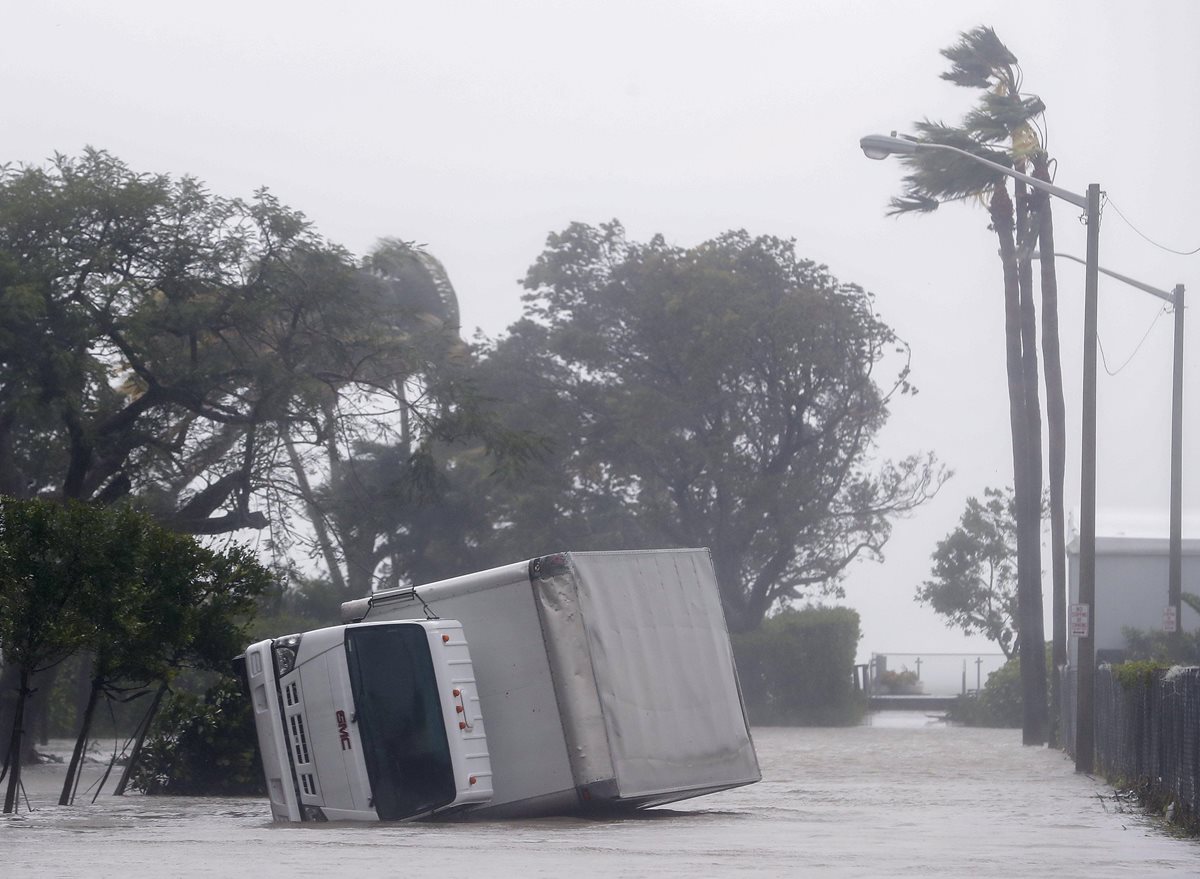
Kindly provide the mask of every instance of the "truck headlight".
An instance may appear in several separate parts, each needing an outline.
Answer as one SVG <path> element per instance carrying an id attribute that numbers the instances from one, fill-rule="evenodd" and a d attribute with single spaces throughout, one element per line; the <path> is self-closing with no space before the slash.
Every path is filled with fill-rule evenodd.
<path id="1" fill-rule="evenodd" d="M 303 820 L 314 822 L 327 822 L 328 818 L 320 807 L 312 805 L 306 804 L 302 806 Z"/>
<path id="2" fill-rule="evenodd" d="M 274 640 L 273 650 L 278 677 L 283 677 L 292 671 L 296 666 L 297 654 L 302 636 L 298 633 Z"/>

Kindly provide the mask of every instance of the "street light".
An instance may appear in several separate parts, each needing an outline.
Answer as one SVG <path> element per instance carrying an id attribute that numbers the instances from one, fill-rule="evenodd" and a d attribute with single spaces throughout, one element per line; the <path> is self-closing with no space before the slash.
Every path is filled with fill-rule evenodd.
<path id="1" fill-rule="evenodd" d="M 1081 196 L 1034 177 L 1021 173 L 1010 167 L 989 160 L 970 152 L 950 145 L 916 141 L 896 136 L 892 135 L 867 135 L 860 139 L 860 146 L 867 157 L 874 160 L 882 160 L 891 155 L 912 155 L 919 151 L 927 151 L 931 150 L 952 152 L 989 167 L 998 172 L 1019 180 L 1036 189 L 1046 192 L 1081 208 L 1087 208 L 1087 200 L 1085 196 Z"/>
<path id="2" fill-rule="evenodd" d="M 860 139 L 860 145 L 867 158 L 880 160 L 892 155 L 911 156 L 920 151 L 948 151 L 967 158 L 1085 210 L 1087 230 L 1084 312 L 1084 345 L 1081 462 L 1080 578 L 1079 603 L 1087 608 L 1088 621 L 1079 636 L 1076 703 L 1075 764 L 1077 772 L 1091 773 L 1094 765 L 1095 577 L 1096 455 L 1097 302 L 1100 188 L 1098 184 L 1089 184 L 1085 197 L 950 145 L 916 141 L 893 135 L 869 135 Z"/>
<path id="3" fill-rule="evenodd" d="M 1099 272 L 1172 304 L 1174 315 L 1173 368 L 1172 377 L 1172 424 L 1171 437 L 1168 605 L 1174 609 L 1176 638 L 1181 629 L 1182 623 L 1181 593 L 1182 543 L 1181 523 L 1182 517 L 1182 429 L 1184 310 L 1184 284 L 1177 284 L 1171 293 L 1102 267 L 1098 267 Z M 1055 252 L 1054 256 L 1086 265 L 1085 261 L 1071 255 Z M 1037 259 L 1041 255 L 1035 251 L 1030 257 Z"/>

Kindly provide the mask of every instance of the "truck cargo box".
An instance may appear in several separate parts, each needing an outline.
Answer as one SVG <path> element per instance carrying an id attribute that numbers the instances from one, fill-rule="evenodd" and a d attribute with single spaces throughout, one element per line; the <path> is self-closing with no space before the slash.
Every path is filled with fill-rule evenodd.
<path id="1" fill-rule="evenodd" d="M 492 762 L 494 811 L 557 812 L 591 804 L 638 806 L 655 805 L 758 781 L 761 777 L 745 713 L 711 559 L 706 549 L 561 553 L 412 588 L 381 592 L 342 606 L 345 622 L 434 617 L 460 620 L 471 647 Z"/>

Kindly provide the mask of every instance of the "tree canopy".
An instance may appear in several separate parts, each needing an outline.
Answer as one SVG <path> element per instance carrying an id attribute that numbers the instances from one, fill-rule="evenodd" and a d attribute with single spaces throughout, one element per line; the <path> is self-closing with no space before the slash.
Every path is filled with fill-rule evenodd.
<path id="1" fill-rule="evenodd" d="M 552 439 L 552 451 L 497 503 L 498 539 L 523 546 L 525 555 L 545 550 L 664 545 L 701 545 L 711 547 L 728 619 L 735 630 L 753 628 L 773 605 L 815 590 L 835 591 L 845 569 L 855 558 L 881 555 L 892 521 L 927 499 L 945 477 L 931 455 L 915 455 L 898 463 L 872 463 L 874 439 L 895 396 L 909 392 L 907 348 L 873 311 L 872 297 L 856 285 L 840 283 L 821 266 L 796 257 L 793 241 L 732 231 L 692 248 L 673 246 L 659 236 L 646 243 L 630 242 L 616 221 L 595 227 L 577 223 L 552 236 L 526 278 L 526 316 L 484 354 L 483 372 L 513 426 L 534 427 Z"/>
<path id="2" fill-rule="evenodd" d="M 104 151 L 88 150 L 78 159 L 59 155 L 46 167 L 0 168 L 0 403 L 0 492 L 18 497 L 49 496 L 108 504 L 135 495 L 165 526 L 188 533 L 218 533 L 267 525 L 265 491 L 282 459 L 281 438 L 296 432 L 316 439 L 334 429 L 326 416 L 334 411 L 344 418 L 381 408 L 363 402 L 380 394 L 394 396 L 399 383 L 422 368 L 436 339 L 442 348 L 448 331 L 457 339 L 457 314 L 428 289 L 420 303 L 408 305 L 381 264 L 360 268 L 346 251 L 319 238 L 305 218 L 261 189 L 249 201 L 213 196 L 195 179 L 136 173 Z M 392 270 L 413 274 L 413 264 L 393 261 Z"/>
<path id="3" fill-rule="evenodd" d="M 1016 510 L 1013 492 L 987 488 L 982 501 L 974 497 L 968 498 L 958 526 L 938 543 L 933 555 L 932 578 L 917 588 L 916 599 L 946 618 L 948 624 L 968 634 L 981 634 L 998 645 L 1006 658 L 1012 658 L 1017 634 Z"/>

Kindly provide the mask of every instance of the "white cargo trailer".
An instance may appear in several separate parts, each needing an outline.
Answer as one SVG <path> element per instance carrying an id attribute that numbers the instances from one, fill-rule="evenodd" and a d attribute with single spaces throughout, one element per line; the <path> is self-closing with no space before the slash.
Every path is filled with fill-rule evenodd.
<path id="1" fill-rule="evenodd" d="M 709 552 L 701 549 L 556 554 L 416 587 L 385 591 L 342 605 L 344 625 L 251 645 L 246 668 L 274 816 L 278 820 L 403 819 L 468 808 L 499 816 L 559 814 L 598 808 L 643 808 L 759 781 L 760 777 Z"/>

